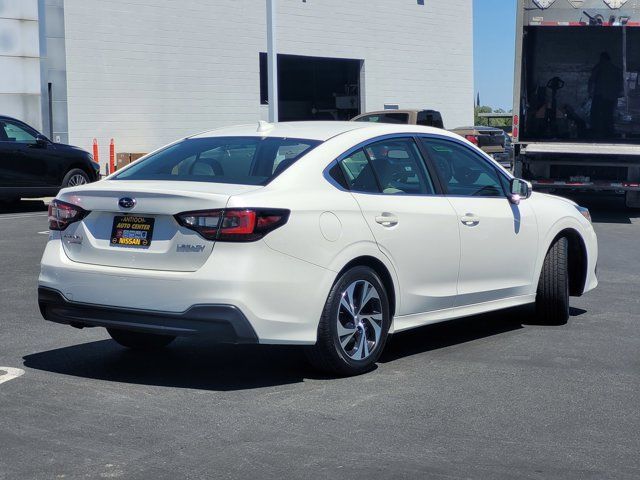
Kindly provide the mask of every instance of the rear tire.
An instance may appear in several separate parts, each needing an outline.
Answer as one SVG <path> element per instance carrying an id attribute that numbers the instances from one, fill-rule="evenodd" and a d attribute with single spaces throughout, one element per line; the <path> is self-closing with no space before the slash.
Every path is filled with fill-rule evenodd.
<path id="1" fill-rule="evenodd" d="M 77 168 L 75 168 L 66 173 L 62 183 L 62 188 L 73 187 L 90 183 L 90 179 L 88 174 L 84 171 Z"/>
<path id="2" fill-rule="evenodd" d="M 171 343 L 176 337 L 172 336 L 138 332 L 128 331 L 116 329 L 107 329 L 110 336 L 119 344 L 130 349 L 137 350 L 156 350 L 165 347 Z"/>
<path id="3" fill-rule="evenodd" d="M 564 237 L 556 240 L 547 253 L 538 283 L 535 307 L 536 307 L 536 318 L 539 323 L 550 325 L 559 325 L 566 324 L 569 318 L 569 280 L 568 257 L 568 240 Z"/>
<path id="4" fill-rule="evenodd" d="M 364 266 L 356 266 L 340 276 L 330 291 L 319 323 L 317 344 L 306 350 L 307 357 L 314 367 L 324 372 L 341 376 L 357 375 L 371 370 L 379 358 L 384 348 L 391 322 L 388 296 L 382 282 L 374 270 Z"/>

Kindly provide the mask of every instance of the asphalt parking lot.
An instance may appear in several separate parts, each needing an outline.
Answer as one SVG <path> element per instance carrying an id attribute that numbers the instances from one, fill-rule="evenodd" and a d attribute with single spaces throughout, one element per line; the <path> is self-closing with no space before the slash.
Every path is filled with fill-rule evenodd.
<path id="1" fill-rule="evenodd" d="M 395 336 L 376 371 L 356 378 L 340 379 L 318 377 L 295 348 L 211 346 L 196 340 L 178 340 L 166 352 L 146 356 L 125 351 L 99 329 L 77 330 L 43 321 L 37 308 L 36 287 L 40 256 L 47 239 L 45 206 L 41 201 L 25 201 L 0 211 L 0 478 L 387 478 L 492 478 L 567 479 L 640 478 L 640 227 L 640 213 L 625 210 L 617 199 L 586 198 L 580 200 L 592 209 L 600 242 L 599 289 L 572 301 L 572 317 L 565 327 L 546 327 L 524 324 L 522 309 L 446 323 Z M 2 383 L 2 366 L 23 369 L 23 376 Z"/>

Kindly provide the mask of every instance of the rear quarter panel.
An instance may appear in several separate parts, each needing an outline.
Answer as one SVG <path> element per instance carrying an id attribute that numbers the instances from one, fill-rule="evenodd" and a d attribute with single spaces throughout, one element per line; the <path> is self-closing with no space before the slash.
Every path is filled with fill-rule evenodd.
<path id="1" fill-rule="evenodd" d="M 352 145 L 325 144 L 304 158 L 304 162 L 296 163 L 264 189 L 230 198 L 228 207 L 263 207 L 288 209 L 292 212 L 286 225 L 268 234 L 263 240 L 272 249 L 329 270 L 336 274 L 355 258 L 363 256 L 371 256 L 382 262 L 390 273 L 397 292 L 398 286 L 396 270 L 390 261 L 380 250 L 371 231 L 364 218 L 358 204 L 350 192 L 344 191 L 333 184 L 324 176 L 324 169 Z M 332 283 L 328 285 L 317 286 L 327 295 Z"/>

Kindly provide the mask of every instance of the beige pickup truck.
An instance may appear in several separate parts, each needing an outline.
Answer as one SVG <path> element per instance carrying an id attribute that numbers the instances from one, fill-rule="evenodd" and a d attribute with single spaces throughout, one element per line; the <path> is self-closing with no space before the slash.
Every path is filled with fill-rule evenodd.
<path id="1" fill-rule="evenodd" d="M 405 109 L 401 110 L 388 110 L 368 112 L 354 117 L 351 121 L 364 122 L 404 124 L 408 124 L 428 126 L 439 128 L 444 128 L 441 112 L 433 110 Z"/>

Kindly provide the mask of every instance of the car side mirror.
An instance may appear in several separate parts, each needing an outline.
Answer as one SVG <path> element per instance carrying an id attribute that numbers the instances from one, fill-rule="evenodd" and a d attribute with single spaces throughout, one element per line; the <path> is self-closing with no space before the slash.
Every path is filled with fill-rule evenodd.
<path id="1" fill-rule="evenodd" d="M 49 144 L 50 143 L 48 138 L 41 134 L 38 134 L 35 139 L 36 143 L 37 146 L 41 148 L 47 148 Z"/>
<path id="2" fill-rule="evenodd" d="M 515 178 L 510 181 L 510 194 L 509 199 L 512 204 L 518 205 L 522 199 L 523 200 L 528 199 L 532 194 L 532 185 L 528 182 L 521 179 Z"/>

